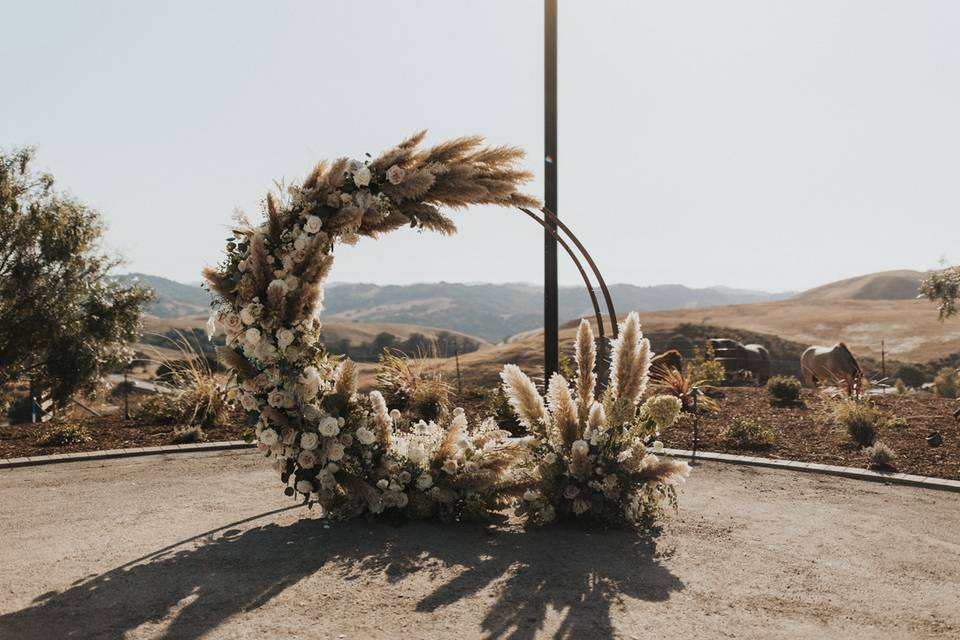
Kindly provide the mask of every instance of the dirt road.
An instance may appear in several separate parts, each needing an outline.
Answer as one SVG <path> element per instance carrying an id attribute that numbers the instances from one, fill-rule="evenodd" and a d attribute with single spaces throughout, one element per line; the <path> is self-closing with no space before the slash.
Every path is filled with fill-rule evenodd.
<path id="1" fill-rule="evenodd" d="M 488 528 L 411 523 L 400 527 L 362 522 L 328 524 L 284 498 L 272 473 L 252 454 L 244 452 L 65 464 L 0 471 L 0 638 L 395 638 L 649 638 L 954 638 L 960 636 L 960 499 L 956 494 L 706 463 L 697 467 L 682 497 L 680 513 L 667 517 L 659 534 L 645 537 L 629 532 L 556 527 L 525 533 L 507 523 Z"/>

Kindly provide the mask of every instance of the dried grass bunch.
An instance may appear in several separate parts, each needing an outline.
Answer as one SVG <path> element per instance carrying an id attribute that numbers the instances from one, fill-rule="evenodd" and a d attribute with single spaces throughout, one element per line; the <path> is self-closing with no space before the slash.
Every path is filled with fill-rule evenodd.
<path id="1" fill-rule="evenodd" d="M 609 383 L 601 401 L 594 400 L 596 357 L 593 332 L 588 321 L 581 322 L 575 343 L 576 378 L 572 387 L 560 373 L 550 378 L 545 401 L 532 381 L 516 365 L 506 365 L 501 374 L 504 390 L 521 424 L 533 434 L 535 442 L 525 470 L 529 486 L 524 494 L 519 511 L 532 522 L 543 523 L 556 519 L 589 519 L 612 523 L 639 523 L 645 515 L 656 513 L 664 499 L 675 505 L 676 487 L 690 473 L 687 463 L 659 457 L 654 453 L 663 447 L 652 438 L 675 422 L 681 410 L 679 399 L 664 395 L 654 396 L 639 404 L 646 389 L 652 355 L 648 339 L 643 337 L 637 313 L 631 313 L 620 326 L 619 337 L 613 341 Z"/>
<path id="2" fill-rule="evenodd" d="M 320 322 L 316 316 L 323 296 L 322 285 L 332 266 L 334 245 L 339 242 L 353 244 L 362 236 L 373 237 L 406 226 L 451 234 L 456 228 L 441 208 L 461 208 L 476 204 L 539 206 L 536 200 L 517 191 L 532 175 L 517 166 L 523 152 L 511 147 L 482 148 L 479 136 L 460 138 L 422 150 L 423 131 L 373 159 L 361 161 L 343 159 L 318 164 L 301 184 L 293 185 L 280 195 L 268 194 L 264 203 L 266 221 L 253 226 L 241 216 L 227 243 L 226 259 L 203 273 L 210 288 L 216 294 L 217 316 L 226 329 L 227 344 L 218 351 L 223 362 L 237 374 L 240 403 L 265 455 L 274 457 L 287 493 L 318 501 L 337 516 L 394 509 L 413 515 L 443 514 L 452 518 L 482 512 L 522 447 L 505 441 L 505 433 L 485 425 L 471 433 L 462 414 L 455 412 L 448 424 L 429 422 L 406 424 L 414 430 L 402 436 L 397 425 L 404 419 L 389 415 L 382 395 L 357 396 L 356 368 L 350 360 L 337 364 L 319 345 Z"/>

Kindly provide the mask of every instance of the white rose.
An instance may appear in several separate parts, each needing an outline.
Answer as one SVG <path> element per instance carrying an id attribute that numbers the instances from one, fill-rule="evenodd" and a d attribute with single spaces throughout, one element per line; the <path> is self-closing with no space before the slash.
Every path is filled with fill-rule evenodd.
<path id="1" fill-rule="evenodd" d="M 258 328 L 251 327 L 245 332 L 244 337 L 245 342 L 250 345 L 255 345 L 261 340 L 261 334 Z"/>
<path id="2" fill-rule="evenodd" d="M 321 230 L 322 226 L 322 220 L 317 216 L 311 215 L 308 216 L 304 225 L 304 229 L 307 233 L 316 234 Z"/>
<path id="3" fill-rule="evenodd" d="M 255 396 L 248 393 L 246 393 L 241 396 L 241 405 L 245 411 L 252 411 L 258 409 L 258 402 Z"/>
<path id="4" fill-rule="evenodd" d="M 354 172 L 353 177 L 354 182 L 357 187 L 364 187 L 369 185 L 372 176 L 369 168 L 365 166 L 362 166 Z"/>
<path id="5" fill-rule="evenodd" d="M 416 481 L 416 485 L 420 490 L 425 491 L 430 488 L 433 484 L 433 477 L 429 474 L 421 474 Z"/>
<path id="6" fill-rule="evenodd" d="M 387 170 L 386 175 L 389 182 L 394 185 L 400 184 L 405 179 L 406 172 L 403 168 L 397 165 L 393 165 Z"/>
<path id="7" fill-rule="evenodd" d="M 300 440 L 300 444 L 301 448 L 308 450 L 312 450 L 316 449 L 319 444 L 319 437 L 317 433 L 307 432 L 302 435 Z"/>
<path id="8" fill-rule="evenodd" d="M 243 328 L 243 322 L 239 315 L 230 313 L 223 320 L 227 332 L 231 335 L 237 335 Z"/>
<path id="9" fill-rule="evenodd" d="M 369 445 L 374 443 L 376 439 L 375 433 L 364 427 L 359 427 L 356 432 L 356 436 L 360 443 L 364 445 Z"/>
<path id="10" fill-rule="evenodd" d="M 243 323 L 247 325 L 251 325 L 256 322 L 256 318 L 255 307 L 252 305 L 246 305 L 240 312 L 240 317 Z"/>
<path id="11" fill-rule="evenodd" d="M 303 450 L 299 455 L 297 459 L 298 464 L 303 468 L 308 469 L 313 468 L 316 463 L 316 457 L 313 451 L 307 450 Z"/>
<path id="12" fill-rule="evenodd" d="M 339 434 L 339 426 L 336 419 L 330 416 L 326 416 L 319 424 L 318 429 L 321 434 L 327 437 L 332 437 Z"/>
<path id="13" fill-rule="evenodd" d="M 303 494 L 308 494 L 314 491 L 314 487 L 312 483 L 307 480 L 301 480 L 296 483 L 296 490 Z"/>
<path id="14" fill-rule="evenodd" d="M 328 452 L 328 459 L 335 462 L 340 460 L 344 457 L 345 450 L 344 446 L 340 442 L 335 442 L 329 447 Z"/>
<path id="15" fill-rule="evenodd" d="M 268 403 L 271 407 L 278 408 L 282 408 L 284 404 L 284 393 L 279 390 L 273 390 L 268 395 Z"/>
<path id="16" fill-rule="evenodd" d="M 288 290 L 295 290 L 299 285 L 299 280 L 296 276 L 288 275 L 284 280 L 287 286 Z"/>
<path id="17" fill-rule="evenodd" d="M 279 441 L 279 435 L 276 431 L 271 428 L 267 428 L 262 431 L 259 436 L 260 441 L 267 446 L 271 446 L 277 444 Z"/>
<path id="18" fill-rule="evenodd" d="M 381 490 L 385 490 L 387 489 L 389 485 L 389 481 L 386 479 L 380 479 L 377 483 L 377 487 L 381 489 Z"/>
<path id="19" fill-rule="evenodd" d="M 295 334 L 290 329 L 284 328 L 280 328 L 276 333 L 277 344 L 280 349 L 285 349 L 291 344 L 292 344 L 295 338 Z"/>

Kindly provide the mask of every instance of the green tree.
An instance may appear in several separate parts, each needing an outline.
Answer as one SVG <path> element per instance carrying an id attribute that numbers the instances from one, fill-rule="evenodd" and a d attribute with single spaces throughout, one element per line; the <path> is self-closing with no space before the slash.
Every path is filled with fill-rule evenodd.
<path id="1" fill-rule="evenodd" d="M 0 386 L 29 377 L 41 388 L 48 390 L 59 404 L 78 391 L 89 390 L 106 370 L 123 364 L 133 355 L 129 345 L 139 335 L 141 310 L 153 294 L 139 285 L 121 286 L 107 275 L 120 261 L 101 250 L 100 242 L 105 228 L 98 213 L 73 198 L 55 190 L 53 176 L 33 173 L 29 166 L 34 154 L 29 148 L 0 154 Z"/>
<path id="2" fill-rule="evenodd" d="M 922 282 L 920 294 L 938 305 L 938 309 L 941 320 L 948 318 L 957 313 L 957 301 L 960 296 L 960 266 L 954 267 L 931 272 L 928 278 Z"/>

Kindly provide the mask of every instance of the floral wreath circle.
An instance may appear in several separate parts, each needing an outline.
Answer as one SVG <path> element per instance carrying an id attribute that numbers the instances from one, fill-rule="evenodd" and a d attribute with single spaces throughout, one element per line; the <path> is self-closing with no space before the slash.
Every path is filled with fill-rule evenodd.
<path id="1" fill-rule="evenodd" d="M 614 345 L 609 386 L 601 402 L 595 400 L 595 354 L 590 324 L 583 321 L 576 340 L 578 373 L 574 390 L 559 374 L 550 379 L 546 405 L 532 381 L 512 364 L 503 369 L 504 388 L 517 415 L 532 435 L 516 440 L 489 418 L 471 429 L 464 411 L 456 409 L 447 425 L 412 421 L 389 409 L 381 393 L 358 394 L 356 368 L 350 360 L 338 361 L 322 350 L 318 314 L 336 243 L 355 244 L 361 236 L 373 237 L 408 226 L 451 234 L 457 229 L 440 207 L 455 209 L 480 204 L 537 208 L 537 199 L 517 191 L 533 174 L 516 166 L 524 152 L 511 146 L 483 147 L 480 136 L 460 138 L 422 150 L 423 131 L 374 158 L 363 161 L 343 159 L 318 164 L 303 182 L 289 187 L 286 194 L 265 196 L 265 221 L 255 226 L 239 216 L 222 263 L 203 272 L 215 299 L 217 320 L 226 328 L 227 342 L 218 355 L 237 376 L 237 397 L 264 455 L 272 457 L 287 494 L 320 504 L 329 516 L 343 518 L 395 509 L 410 517 L 476 518 L 512 503 L 531 521 L 548 522 L 558 515 L 635 522 L 664 498 L 675 502 L 675 486 L 688 474 L 687 464 L 661 459 L 645 448 L 644 439 L 675 421 L 680 406 L 674 397 L 658 396 L 637 407 L 647 383 L 651 353 L 635 313 L 628 317 Z"/>

